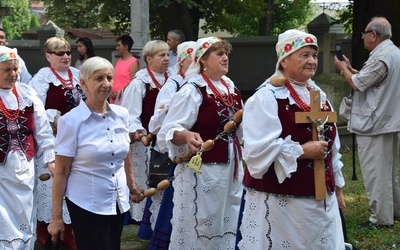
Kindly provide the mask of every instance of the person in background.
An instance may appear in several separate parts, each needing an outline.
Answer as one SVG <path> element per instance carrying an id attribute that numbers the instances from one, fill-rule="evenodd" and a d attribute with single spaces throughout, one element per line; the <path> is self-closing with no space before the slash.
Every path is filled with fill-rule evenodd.
<path id="1" fill-rule="evenodd" d="M 82 88 L 80 88 L 78 76 L 79 70 L 71 66 L 71 48 L 69 42 L 61 37 L 51 37 L 44 43 L 45 56 L 50 65 L 46 67 L 41 68 L 28 83 L 38 94 L 39 98 L 45 106 L 46 112 L 54 131 L 55 136 L 57 132 L 57 122 L 59 117 L 62 116 L 78 105 L 83 96 Z M 38 207 L 38 215 L 37 234 L 39 243 L 43 245 L 49 236 L 47 229 L 48 224 L 51 220 L 51 193 L 53 178 L 46 180 L 41 180 L 40 176 L 50 174 L 49 170 L 40 157 L 36 161 L 38 172 L 37 177 L 36 196 Z M 66 222 L 65 231 L 64 243 L 70 249 L 76 249 L 75 242 L 72 232 L 71 222 L 66 205 L 64 203 L 63 210 L 64 221 Z"/>
<path id="2" fill-rule="evenodd" d="M 241 208 L 238 241 L 238 249 L 312 249 L 341 250 L 345 249 L 339 208 L 346 209 L 342 189 L 345 183 L 341 170 L 343 164 L 340 160 L 340 144 L 336 124 L 327 122 L 320 126 L 321 132 L 325 138 L 323 141 L 312 141 L 311 123 L 299 124 L 295 122 L 295 112 L 304 112 L 310 109 L 310 90 L 320 90 L 320 111 L 330 112 L 332 108 L 325 93 L 311 80 L 317 69 L 318 44 L 315 36 L 301 31 L 290 29 L 279 35 L 276 49 L 278 60 L 275 73 L 260 86 L 254 95 L 247 99 L 243 114 L 243 137 L 244 143 L 243 158 L 247 165 L 243 182 L 245 188 L 244 201 Z M 325 166 L 326 200 L 315 200 L 315 192 L 313 160 L 324 160 Z M 279 77 L 284 80 L 278 85 L 272 85 L 274 77 Z"/>
<path id="3" fill-rule="evenodd" d="M 166 41 L 169 46 L 170 50 L 169 51 L 170 64 L 169 66 L 172 71 L 173 69 L 173 68 L 177 62 L 177 56 L 178 58 L 177 51 L 177 45 L 185 41 L 185 37 L 184 33 L 180 30 L 172 30 L 168 32 Z"/>
<path id="4" fill-rule="evenodd" d="M 167 80 L 169 75 L 167 71 L 169 63 L 168 52 L 168 44 L 160 40 L 152 40 L 145 44 L 142 51 L 142 56 L 147 66 L 137 72 L 135 77 L 125 90 L 121 105 L 129 110 L 129 130 L 131 141 L 132 166 L 134 170 L 136 182 L 140 188 L 147 189 L 148 172 L 150 153 L 150 147 L 145 146 L 141 140 L 141 136 L 148 134 L 148 130 L 149 121 L 154 112 L 155 104 L 158 93 Z M 141 222 L 144 215 L 145 206 L 150 206 L 143 203 L 137 204 L 132 203 L 130 213 L 133 220 L 137 222 Z M 146 235 L 138 236 L 142 239 L 150 238 L 152 232 L 145 232 Z"/>
<path id="5" fill-rule="evenodd" d="M 0 249 L 35 249 L 36 212 L 34 198 L 35 172 L 34 156 L 43 156 L 43 162 L 52 172 L 54 169 L 54 138 L 42 103 L 36 95 L 34 90 L 28 86 L 17 81 L 18 75 L 19 63 L 17 51 L 4 46 L 0 46 L 0 132 L 1 136 L 0 167 Z"/>
<path id="6" fill-rule="evenodd" d="M 181 88 L 185 81 L 185 74 L 192 61 L 191 55 L 194 49 L 196 42 L 192 41 L 187 41 L 178 45 L 178 61 L 172 73 L 157 96 L 154 114 L 151 118 L 149 124 L 149 132 L 152 134 L 157 135 L 168 111 L 169 103 L 177 91 Z M 153 232 L 151 238 L 149 249 L 168 249 L 172 227 L 170 221 L 172 217 L 172 212 L 173 204 L 172 200 L 173 196 L 173 188 L 171 184 L 163 191 L 157 191 L 156 195 L 152 198 L 152 204 L 150 207 L 150 211 L 152 215 L 150 221 Z M 169 178 L 173 175 L 176 164 L 172 163 Z M 160 152 L 164 153 L 168 149 L 163 149 L 159 148 Z"/>
<path id="7" fill-rule="evenodd" d="M 93 45 L 91 39 L 87 37 L 80 37 L 82 38 L 78 38 L 76 42 L 77 46 L 77 50 L 79 54 L 79 58 L 76 61 L 74 66 L 76 67 L 74 68 L 80 69 L 81 66 L 88 58 L 96 56 L 95 55 Z"/>
<path id="8" fill-rule="evenodd" d="M 26 65 L 23 59 L 18 55 L 19 64 L 19 68 L 18 81 L 23 83 L 27 83 L 32 77 L 32 76 L 27 69 Z M 7 46 L 6 34 L 4 29 L 2 28 L 0 28 L 0 46 Z"/>
<path id="9" fill-rule="evenodd" d="M 120 57 L 117 61 L 115 67 L 115 75 L 114 82 L 113 91 L 110 97 L 110 103 L 115 103 L 120 104 L 122 100 L 123 91 L 126 87 L 132 80 L 137 72 L 140 68 L 139 62 L 130 52 L 132 47 L 134 43 L 133 39 L 128 35 L 122 35 L 116 39 L 117 45 L 116 47 L 118 54 Z"/>
<path id="10" fill-rule="evenodd" d="M 398 173 L 399 148 L 398 135 L 400 128 L 400 111 L 398 107 L 400 103 L 400 89 L 398 85 L 400 80 L 400 50 L 390 39 L 392 35 L 391 25 L 385 17 L 376 17 L 371 20 L 362 34 L 365 48 L 370 52 L 369 57 L 359 72 L 351 66 L 349 59 L 344 56 L 344 61 L 340 61 L 335 57 L 334 61 L 337 68 L 354 91 L 350 117 L 347 125 L 350 132 L 356 134 L 360 163 L 364 184 L 369 201 L 369 205 L 371 212 L 369 219 L 358 226 L 359 228 L 378 227 L 390 227 L 394 225 L 395 218 L 400 218 L 400 189 Z"/>
<path id="11" fill-rule="evenodd" d="M 171 159 L 184 159 L 185 151 L 202 158 L 201 175 L 197 169 L 187 168 L 188 162 L 181 160 L 176 166 L 172 182 L 174 190 L 173 203 L 172 231 L 169 249 L 234 249 L 238 217 L 243 188 L 242 185 L 243 171 L 240 140 L 242 136 L 240 118 L 230 130 L 224 131 L 225 125 L 233 120 L 234 115 L 243 108 L 241 94 L 230 79 L 224 75 L 228 74 L 229 62 L 228 55 L 232 48 L 228 42 L 215 37 L 208 37 L 197 40 L 192 53 L 192 63 L 185 75 L 186 84 L 175 94 L 170 103 L 165 119 L 157 136 L 157 142 L 161 148 L 166 148 Z M 207 147 L 208 151 L 202 149 L 208 144 L 215 139 L 213 148 Z"/>
<path id="12" fill-rule="evenodd" d="M 112 90 L 114 71 L 113 65 L 106 59 L 99 57 L 91 57 L 82 66 L 79 74 L 80 84 L 87 98 L 75 108 L 60 118 L 58 122 L 58 131 L 55 143 L 56 157 L 56 167 L 54 173 L 52 210 L 52 219 L 48 228 L 54 242 L 59 237 L 64 238 L 63 206 L 64 194 L 70 214 L 78 249 L 95 249 L 99 250 L 120 249 L 120 240 L 123 228 L 124 212 L 129 210 L 130 193 L 135 197 L 133 202 L 140 202 L 143 198 L 143 191 L 137 188 L 134 180 L 133 169 L 125 163 L 128 155 L 130 140 L 128 130 L 128 111 L 124 108 L 117 105 L 108 104 L 107 100 Z"/>

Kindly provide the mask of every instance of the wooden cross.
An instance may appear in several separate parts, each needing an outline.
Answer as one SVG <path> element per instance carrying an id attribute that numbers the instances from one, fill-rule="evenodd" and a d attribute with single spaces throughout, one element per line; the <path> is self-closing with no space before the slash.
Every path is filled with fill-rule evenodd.
<path id="1" fill-rule="evenodd" d="M 337 116 L 336 112 L 321 112 L 320 99 L 320 94 L 319 90 L 310 90 L 310 112 L 295 112 L 295 123 L 313 123 L 312 130 L 312 141 L 321 140 L 325 140 L 323 133 L 324 131 L 324 125 L 327 121 L 331 123 L 337 121 Z M 314 162 L 314 168 L 315 190 L 315 195 L 316 200 L 324 200 L 326 197 L 325 169 L 325 163 L 323 159 L 315 159 Z"/>

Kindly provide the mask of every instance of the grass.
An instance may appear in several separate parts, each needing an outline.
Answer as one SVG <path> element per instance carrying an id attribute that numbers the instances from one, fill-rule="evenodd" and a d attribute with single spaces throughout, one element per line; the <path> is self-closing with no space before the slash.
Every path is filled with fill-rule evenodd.
<path id="1" fill-rule="evenodd" d="M 357 180 L 352 180 L 353 174 L 353 168 L 352 151 L 348 150 L 344 150 L 342 153 L 342 160 L 344 164 L 342 171 L 346 180 L 346 184 L 343 190 L 345 197 L 346 207 L 345 218 L 348 240 L 352 244 L 358 249 L 375 250 L 400 249 L 400 221 L 395 221 L 395 224 L 393 228 L 365 228 L 361 229 L 357 228 L 357 225 L 369 219 L 370 213 L 367 196 L 366 196 L 359 163 L 357 153 L 355 158 L 356 174 Z"/>

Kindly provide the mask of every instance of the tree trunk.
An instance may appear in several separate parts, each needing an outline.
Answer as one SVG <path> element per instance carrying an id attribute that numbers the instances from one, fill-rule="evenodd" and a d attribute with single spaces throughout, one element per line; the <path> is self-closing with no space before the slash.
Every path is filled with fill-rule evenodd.
<path id="1" fill-rule="evenodd" d="M 367 60 L 369 53 L 364 47 L 363 39 L 361 37 L 361 32 L 364 31 L 367 25 L 370 21 L 372 17 L 379 16 L 385 17 L 391 24 L 392 28 L 392 40 L 398 47 L 400 44 L 400 20 L 398 16 L 400 12 L 400 1 L 396 0 L 386 0 L 382 1 L 374 0 L 354 0 L 353 19 L 352 55 L 352 64 L 356 69 L 360 69 L 365 61 Z"/>
<path id="2" fill-rule="evenodd" d="M 266 2 L 266 7 L 265 11 L 267 16 L 260 18 L 259 24 L 260 22 L 259 35 L 262 36 L 270 36 L 272 33 L 273 22 L 274 16 L 274 0 L 264 0 L 265 4 Z"/>
<path id="3" fill-rule="evenodd" d="M 159 7 L 158 10 L 161 20 L 161 25 L 162 31 L 166 39 L 168 31 L 176 29 L 182 30 L 185 35 L 185 39 L 188 41 L 196 41 L 198 37 L 199 21 L 201 16 L 200 12 L 196 9 L 190 9 L 184 4 L 180 3 L 176 3 L 170 5 L 166 7 Z"/>

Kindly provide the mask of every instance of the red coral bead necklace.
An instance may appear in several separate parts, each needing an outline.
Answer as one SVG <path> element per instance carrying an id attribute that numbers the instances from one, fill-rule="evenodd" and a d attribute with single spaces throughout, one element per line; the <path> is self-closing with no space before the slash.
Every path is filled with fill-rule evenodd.
<path id="1" fill-rule="evenodd" d="M 228 86 L 226 82 L 221 78 L 220 81 L 225 88 L 227 89 L 228 93 L 227 95 L 222 95 L 219 91 L 214 85 L 208 77 L 203 73 L 201 73 L 201 75 L 206 82 L 209 87 L 212 91 L 215 97 L 221 101 L 224 105 L 228 107 L 232 107 L 234 103 L 233 98 L 231 94 Z"/>
<path id="2" fill-rule="evenodd" d="M 50 67 L 50 69 L 57 78 L 66 89 L 74 89 L 73 81 L 73 77 L 72 72 L 69 68 L 68 71 L 68 79 L 66 80 L 61 77 L 56 71 L 53 67 Z"/>
<path id="3" fill-rule="evenodd" d="M 310 106 L 304 103 L 300 98 L 297 93 L 294 89 L 289 80 L 285 84 L 290 93 L 290 95 L 293 99 L 303 111 L 310 111 Z M 310 89 L 307 85 L 307 89 L 310 90 Z"/>
<path id="4" fill-rule="evenodd" d="M 20 110 L 19 110 L 20 108 L 17 91 L 15 86 L 14 84 L 12 91 L 15 96 L 16 96 L 17 100 L 18 106 L 16 110 L 11 110 L 7 108 L 6 107 L 2 99 L 1 97 L 0 99 L 0 109 L 1 111 L 8 120 L 15 121 L 19 116 Z"/>

